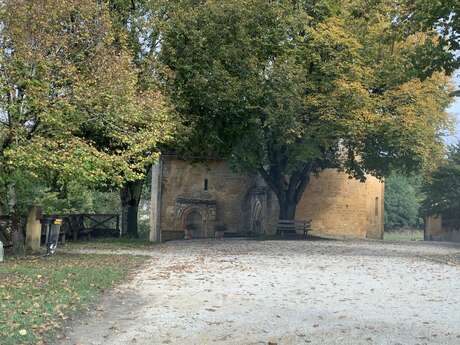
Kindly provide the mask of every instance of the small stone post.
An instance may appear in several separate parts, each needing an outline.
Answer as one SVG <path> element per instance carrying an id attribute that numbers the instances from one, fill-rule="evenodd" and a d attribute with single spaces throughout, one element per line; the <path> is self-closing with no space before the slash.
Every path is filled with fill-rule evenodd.
<path id="1" fill-rule="evenodd" d="M 4 250 L 2 241 L 0 241 L 0 262 L 3 262 L 4 258 Z"/>
<path id="2" fill-rule="evenodd" d="M 40 221 L 41 211 L 39 207 L 33 206 L 29 211 L 27 220 L 26 229 L 26 250 L 32 253 L 36 253 L 40 251 L 41 231 L 41 223 Z"/>

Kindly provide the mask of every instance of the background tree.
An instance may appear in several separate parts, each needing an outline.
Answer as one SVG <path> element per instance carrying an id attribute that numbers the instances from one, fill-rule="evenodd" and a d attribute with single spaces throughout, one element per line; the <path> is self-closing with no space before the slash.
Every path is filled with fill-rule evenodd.
<path id="1" fill-rule="evenodd" d="M 109 175 L 102 187 L 111 190 L 119 190 L 122 207 L 122 231 L 133 237 L 138 237 L 138 208 L 145 177 L 151 164 L 159 157 L 158 145 L 171 140 L 174 129 L 174 122 L 171 109 L 153 83 L 146 85 L 140 80 L 142 72 L 133 61 L 134 55 L 127 47 L 121 56 L 119 51 L 123 49 L 118 42 L 111 55 L 100 56 L 88 69 L 88 83 L 78 90 L 79 94 L 79 111 L 89 120 L 81 123 L 75 135 L 90 143 L 112 161 L 113 174 Z M 104 94 L 102 98 L 94 99 L 89 96 L 95 93 Z M 100 78 L 89 78 L 90 75 L 100 76 Z"/>
<path id="2" fill-rule="evenodd" d="M 106 35 L 107 19 L 99 5 L 91 1 L 70 1 L 65 4 L 59 1 L 53 1 L 41 3 L 20 0 L 18 1 L 2 1 L 0 9 L 0 110 L 1 115 L 0 132 L 1 147 L 0 156 L 3 181 L 6 185 L 8 205 L 12 221 L 13 235 L 16 252 L 21 252 L 23 243 L 20 228 L 20 215 L 17 204 L 16 181 L 25 174 L 17 174 L 23 167 L 33 175 L 39 174 L 37 163 L 61 172 L 62 177 L 69 173 L 68 177 L 83 180 L 95 180 L 103 169 L 111 166 L 98 159 L 100 155 L 90 146 L 72 137 L 71 132 L 81 120 L 76 112 L 73 97 L 74 87 L 80 83 L 78 69 L 86 64 L 92 57 L 89 53 L 110 38 Z M 32 161 L 23 160 L 28 155 Z M 56 164 L 58 159 L 53 157 L 59 156 L 60 163 Z"/>
<path id="3" fill-rule="evenodd" d="M 141 0 L 108 0 L 107 5 L 112 24 L 111 31 L 113 37 L 112 56 L 100 56 L 93 65 L 96 71 L 90 71 L 90 74 L 100 75 L 109 80 L 101 82 L 110 87 L 108 94 L 116 94 L 116 98 L 108 98 L 102 105 L 98 99 L 95 104 L 89 104 L 83 108 L 97 121 L 89 121 L 82 126 L 81 135 L 95 144 L 97 148 L 115 157 L 120 161 L 118 175 L 122 181 L 121 185 L 112 182 L 112 188 L 119 188 L 122 207 L 122 232 L 134 237 L 138 237 L 138 209 L 145 178 L 151 165 L 158 157 L 159 145 L 171 141 L 175 126 L 172 109 L 168 105 L 166 100 L 159 91 L 156 70 L 156 53 L 159 42 L 158 31 L 149 1 Z M 97 81 L 92 85 L 83 89 L 90 94 L 102 88 Z M 120 56 L 119 62 L 113 59 L 113 55 Z M 101 61 L 107 62 L 104 67 Z M 120 128 L 124 128 L 124 132 L 120 132 Z M 119 88 L 122 84 L 126 88 Z M 102 69 L 101 73 L 96 72 Z"/>
<path id="4" fill-rule="evenodd" d="M 441 153 L 440 131 L 448 124 L 444 108 L 450 103 L 448 80 L 442 62 L 434 69 L 432 61 L 424 59 L 429 48 L 442 55 L 446 47 L 439 43 L 439 34 L 430 26 L 411 21 L 412 1 L 396 7 L 393 1 L 370 2 L 357 0 L 339 1 L 220 1 L 169 1 L 170 8 L 162 27 L 161 61 L 170 69 L 164 75 L 167 90 L 178 110 L 184 117 L 184 123 L 195 128 L 189 149 L 213 151 L 231 159 L 237 169 L 259 173 L 276 194 L 280 204 L 279 219 L 294 219 L 296 207 L 312 175 L 328 168 L 338 168 L 363 181 L 369 173 L 380 178 L 396 168 L 404 171 L 415 170 L 431 162 L 429 157 Z"/>
<path id="5" fill-rule="evenodd" d="M 451 218 L 460 221 L 459 217 L 460 213 L 460 144 L 457 144 L 450 147 L 446 159 L 431 175 L 425 182 L 423 186 L 423 190 L 426 197 L 423 204 L 423 208 L 426 215 L 442 215 L 446 218 Z"/>
<path id="6" fill-rule="evenodd" d="M 117 28 L 108 3 L 86 0 L 36 2 L 29 0 L 1 2 L 0 53 L 1 62 L 0 91 L 1 122 L 0 127 L 2 180 L 7 184 L 9 213 L 12 217 L 16 251 L 20 252 L 22 244 L 16 186 L 17 179 L 30 178 L 46 182 L 55 193 L 62 194 L 76 183 L 106 189 L 120 188 L 126 181 L 141 179 L 146 165 L 156 158 L 154 150 L 158 140 L 166 138 L 171 134 L 164 98 L 152 88 L 139 89 L 139 71 L 133 63 L 135 59 L 122 34 L 117 33 Z"/>
<path id="7" fill-rule="evenodd" d="M 421 217 L 420 210 L 423 198 L 421 194 L 421 176 L 412 176 L 408 177 L 400 174 L 394 173 L 385 179 L 385 223 L 385 230 L 392 230 L 406 228 L 410 228 L 412 229 L 419 228 L 423 225 L 423 221 Z"/>

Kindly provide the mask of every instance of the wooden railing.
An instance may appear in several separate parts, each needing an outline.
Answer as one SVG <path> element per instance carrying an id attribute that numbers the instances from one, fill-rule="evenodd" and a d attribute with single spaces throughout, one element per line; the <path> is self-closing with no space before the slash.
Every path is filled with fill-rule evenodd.
<path id="1" fill-rule="evenodd" d="M 61 233 L 64 233 L 64 236 L 69 236 L 75 240 L 83 236 L 89 239 L 92 235 L 115 236 L 119 235 L 120 222 L 118 214 L 70 214 L 58 216 L 63 219 L 63 223 L 61 227 Z M 42 231 L 43 235 L 45 233 L 43 229 Z"/>
<path id="2" fill-rule="evenodd" d="M 119 231 L 120 222 L 118 214 L 76 214 L 74 215 L 70 215 L 66 217 L 68 220 L 69 229 L 72 234 L 73 238 L 76 240 L 79 236 L 84 235 L 90 238 L 92 234 L 96 232 L 101 233 L 106 233 L 113 236 L 118 236 L 120 229 Z"/>

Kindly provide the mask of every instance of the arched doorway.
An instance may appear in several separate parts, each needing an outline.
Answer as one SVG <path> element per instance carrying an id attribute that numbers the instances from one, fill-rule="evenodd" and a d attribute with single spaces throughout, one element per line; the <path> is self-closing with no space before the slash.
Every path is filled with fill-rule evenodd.
<path id="1" fill-rule="evenodd" d="M 254 200 L 253 203 L 251 211 L 251 218 L 250 231 L 255 233 L 257 234 L 261 234 L 263 233 L 262 220 L 262 206 L 259 200 Z"/>
<path id="2" fill-rule="evenodd" d="M 205 237 L 203 222 L 203 218 L 200 213 L 196 210 L 190 210 L 192 211 L 186 213 L 184 219 L 184 224 L 185 228 L 191 232 L 192 238 L 201 238 Z"/>

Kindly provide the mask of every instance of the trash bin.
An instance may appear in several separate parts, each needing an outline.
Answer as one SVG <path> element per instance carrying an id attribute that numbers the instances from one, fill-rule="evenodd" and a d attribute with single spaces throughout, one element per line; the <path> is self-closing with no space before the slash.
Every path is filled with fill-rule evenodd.
<path id="1" fill-rule="evenodd" d="M 46 255 L 51 255 L 55 254 L 58 242 L 60 230 L 60 228 L 62 224 L 62 219 L 56 218 L 44 218 L 43 217 L 42 222 L 45 226 L 46 236 L 46 245 L 47 251 Z"/>

